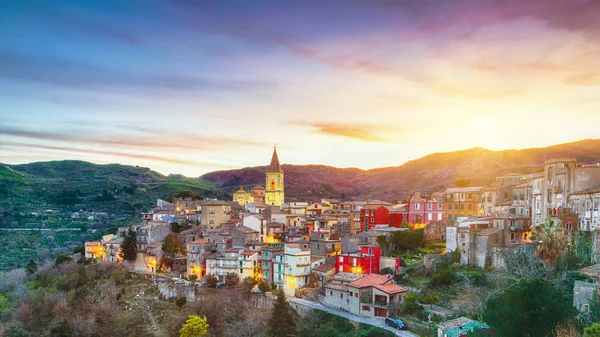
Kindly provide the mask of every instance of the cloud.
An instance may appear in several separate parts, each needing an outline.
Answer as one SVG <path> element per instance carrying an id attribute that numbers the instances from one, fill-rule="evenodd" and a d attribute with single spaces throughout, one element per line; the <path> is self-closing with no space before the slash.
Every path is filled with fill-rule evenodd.
<path id="1" fill-rule="evenodd" d="M 587 86 L 600 86 L 600 73 L 587 72 L 581 73 L 571 76 L 562 81 L 566 84 L 572 85 Z"/>
<path id="2" fill-rule="evenodd" d="M 106 91 L 157 91 L 163 93 L 222 91 L 239 91 L 272 89 L 276 88 L 276 83 L 259 80 L 238 80 L 216 79 L 196 76 L 165 73 L 137 73 L 121 69 L 117 71 L 110 68 L 49 56 L 20 54 L 0 51 L 0 77 L 82 89 Z"/>
<path id="3" fill-rule="evenodd" d="M 367 141 L 372 142 L 379 142 L 383 143 L 394 142 L 399 132 L 408 131 L 401 128 L 395 128 L 388 125 L 364 124 L 329 123 L 313 123 L 300 121 L 288 123 L 291 125 L 310 127 L 313 131 L 317 133 Z"/>
<path id="4" fill-rule="evenodd" d="M 161 156 L 131 153 L 107 151 L 88 148 L 84 149 L 60 146 L 45 145 L 3 141 L 0 145 L 0 147 L 5 147 L 31 149 L 38 149 L 58 151 L 76 153 L 84 155 L 87 154 L 92 154 L 142 160 L 174 164 L 187 165 L 213 169 L 223 169 L 230 168 L 230 165 L 221 164 L 210 162 L 200 162 L 187 159 L 175 158 L 168 156 L 170 155 Z"/>
<path id="5" fill-rule="evenodd" d="M 269 144 L 255 141 L 230 138 L 203 136 L 191 134 L 169 133 L 162 131 L 140 128 L 133 126 L 128 129 L 133 132 L 141 132 L 145 135 L 131 135 L 127 136 L 109 135 L 102 135 L 91 132 L 80 133 L 76 132 L 58 132 L 31 130 L 22 128 L 5 126 L 0 125 L 0 135 L 37 140 L 65 142 L 76 144 L 97 145 L 120 147 L 142 148 L 153 149 L 178 149 L 201 150 L 213 150 L 225 148 L 230 148 L 242 146 L 259 147 L 269 146 Z"/>

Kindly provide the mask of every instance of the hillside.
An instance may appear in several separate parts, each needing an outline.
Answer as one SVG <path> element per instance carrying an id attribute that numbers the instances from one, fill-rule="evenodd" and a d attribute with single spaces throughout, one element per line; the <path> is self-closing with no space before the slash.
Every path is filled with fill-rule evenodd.
<path id="1" fill-rule="evenodd" d="M 316 200 L 321 197 L 339 197 L 345 199 L 376 198 L 390 201 L 406 199 L 410 195 L 417 191 L 428 193 L 439 191 L 451 186 L 456 180 L 470 179 L 472 185 L 486 184 L 494 180 L 496 176 L 512 173 L 530 173 L 539 170 L 547 159 L 561 157 L 573 157 L 584 163 L 600 162 L 600 139 L 594 139 L 562 144 L 541 148 L 495 151 L 478 148 L 446 153 L 435 153 L 406 163 L 400 166 L 365 170 L 350 168 L 343 169 L 318 165 L 283 165 L 286 182 L 286 198 L 311 198 Z M 256 184 L 264 184 L 264 175 L 265 167 L 253 167 L 244 169 L 210 172 L 200 178 L 214 183 L 217 188 L 221 188 L 230 193 L 241 186 L 252 186 Z"/>
<path id="2" fill-rule="evenodd" d="M 93 210 L 97 212 L 107 212 L 124 215 L 133 215 L 138 212 L 146 210 L 153 205 L 157 198 L 165 198 L 179 191 L 190 190 L 203 196 L 216 197 L 225 197 L 224 193 L 213 189 L 213 184 L 198 178 L 188 178 L 180 176 L 165 176 L 148 168 L 128 166 L 116 164 L 101 165 L 80 161 L 51 161 L 17 165 L 8 165 L 0 164 L 0 206 L 5 214 L 15 210 L 20 212 L 45 208 L 57 208 L 65 210 Z"/>

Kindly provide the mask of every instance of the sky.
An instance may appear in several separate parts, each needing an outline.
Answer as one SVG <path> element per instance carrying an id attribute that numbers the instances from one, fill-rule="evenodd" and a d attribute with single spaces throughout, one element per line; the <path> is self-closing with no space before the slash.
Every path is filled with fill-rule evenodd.
<path id="1" fill-rule="evenodd" d="M 67 159 L 146 166 L 158 171 L 196 176 L 215 170 L 268 165 L 275 143 L 282 163 L 368 168 L 395 166 L 430 153 L 482 147 L 494 150 L 539 147 L 588 138 L 600 138 L 600 0 L 308 0 L 296 1 L 230 0 L 146 0 L 60 1 L 0 0 L 0 162 L 12 164 Z"/>

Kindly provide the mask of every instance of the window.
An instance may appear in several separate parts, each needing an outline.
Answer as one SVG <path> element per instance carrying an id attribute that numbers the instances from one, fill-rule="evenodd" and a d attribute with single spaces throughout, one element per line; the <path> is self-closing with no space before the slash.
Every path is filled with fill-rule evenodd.
<path id="1" fill-rule="evenodd" d="M 448 204 L 448 210 L 452 210 L 452 204 Z"/>
<path id="2" fill-rule="evenodd" d="M 210 207 L 209 212 L 209 214 L 215 214 L 215 210 L 214 207 Z"/>
<path id="3" fill-rule="evenodd" d="M 472 194 L 468 194 L 468 199 L 471 200 L 472 200 Z"/>
<path id="4" fill-rule="evenodd" d="M 443 207 L 442 203 L 438 203 L 438 208 L 437 206 L 438 210 L 442 210 L 443 208 Z"/>
<path id="5" fill-rule="evenodd" d="M 432 219 L 432 213 L 428 213 L 427 216 L 428 220 L 431 221 Z"/>
<path id="6" fill-rule="evenodd" d="M 472 208 L 472 204 L 468 204 L 468 210 L 471 210 Z"/>
<path id="7" fill-rule="evenodd" d="M 448 221 L 452 221 L 452 214 L 448 214 Z"/>
<path id="8" fill-rule="evenodd" d="M 461 204 L 460 207 L 461 210 L 464 210 L 464 204 Z"/>
<path id="9" fill-rule="evenodd" d="M 268 270 L 266 273 L 265 271 L 265 278 L 268 278 L 269 276 Z"/>
<path id="10" fill-rule="evenodd" d="M 433 208 L 433 204 L 432 203 L 428 203 L 428 210 L 432 210 Z"/>
<path id="11" fill-rule="evenodd" d="M 454 204 L 454 209 L 458 210 L 459 208 L 458 204 Z"/>
<path id="12" fill-rule="evenodd" d="M 358 298 L 359 297 L 359 293 L 357 292 L 355 293 L 354 294 L 355 298 Z"/>
<path id="13" fill-rule="evenodd" d="M 333 294 L 333 293 L 330 289 L 330 296 L 334 295 Z"/>
<path id="14" fill-rule="evenodd" d="M 344 299 L 343 298 L 343 293 L 340 293 L 340 298 Z"/>
<path id="15" fill-rule="evenodd" d="M 370 311 L 370 307 L 365 305 L 363 305 L 362 308 L 363 311 Z"/>
<path id="16" fill-rule="evenodd" d="M 240 269 L 240 274 L 243 274 L 243 269 Z"/>
<path id="17" fill-rule="evenodd" d="M 516 240 L 515 239 L 515 233 L 513 232 L 512 231 L 510 236 L 512 241 Z"/>
<path id="18" fill-rule="evenodd" d="M 352 297 L 353 296 L 353 292 L 349 292 L 349 296 Z"/>
<path id="19" fill-rule="evenodd" d="M 415 205 L 415 209 L 418 210 L 420 209 L 420 204 L 418 201 Z"/>
<path id="20" fill-rule="evenodd" d="M 437 216 L 437 220 L 442 220 L 442 213 L 438 213 Z"/>

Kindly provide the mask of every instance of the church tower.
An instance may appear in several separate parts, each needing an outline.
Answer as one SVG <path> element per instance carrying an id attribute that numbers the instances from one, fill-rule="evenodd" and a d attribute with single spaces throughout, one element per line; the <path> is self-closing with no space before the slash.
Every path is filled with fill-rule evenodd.
<path id="1" fill-rule="evenodd" d="M 284 201 L 284 173 L 281 167 L 276 150 L 275 147 L 270 164 L 266 170 L 265 199 L 265 203 L 275 206 L 280 206 Z"/>

